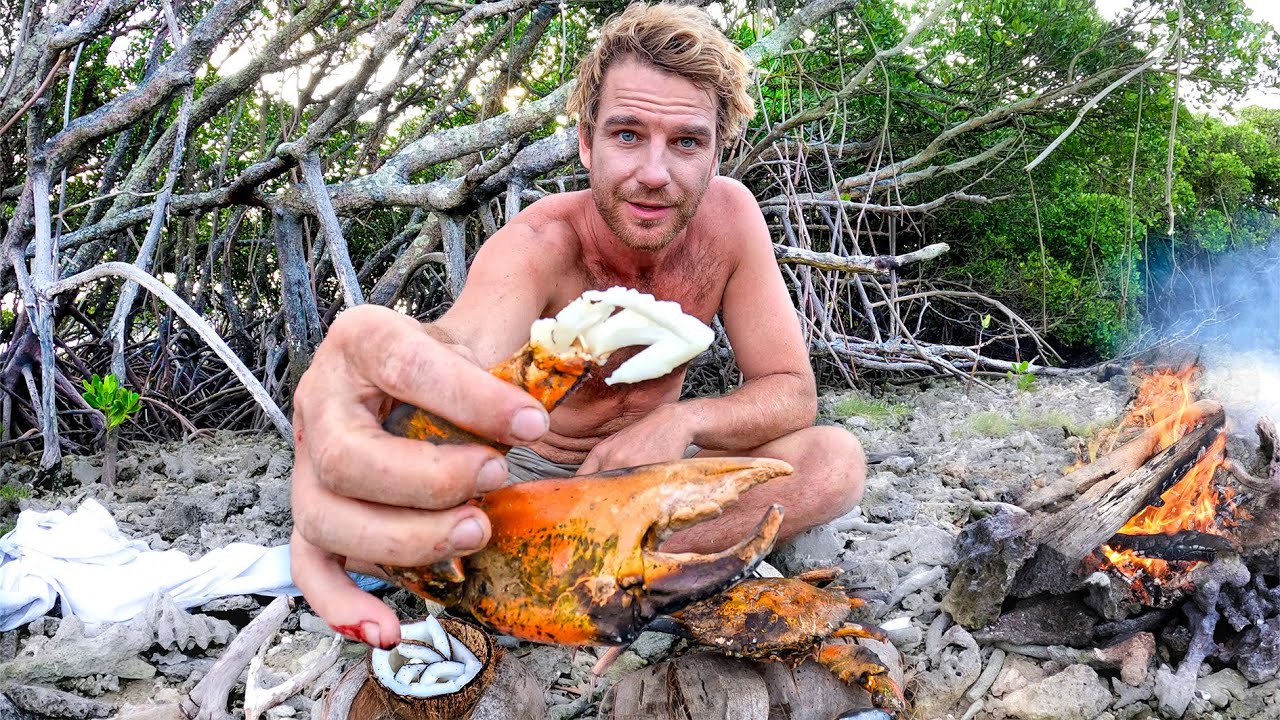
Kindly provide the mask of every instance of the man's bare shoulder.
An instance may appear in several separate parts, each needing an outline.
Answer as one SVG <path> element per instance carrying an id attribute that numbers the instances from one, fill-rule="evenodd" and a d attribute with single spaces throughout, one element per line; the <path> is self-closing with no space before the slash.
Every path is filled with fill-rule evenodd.
<path id="1" fill-rule="evenodd" d="M 582 191 L 549 195 L 534 202 L 522 210 L 500 234 L 510 234 L 514 242 L 533 245 L 539 252 L 577 254 L 580 248 L 579 231 L 575 221 L 582 216 L 584 200 L 590 202 L 589 192 Z"/>
<path id="2" fill-rule="evenodd" d="M 718 201 L 735 207 L 739 209 L 747 207 L 758 208 L 758 202 L 750 190 L 739 180 L 725 176 L 715 176 L 710 183 L 708 197 L 714 196 Z"/>
<path id="3" fill-rule="evenodd" d="M 725 234 L 736 235 L 745 227 L 759 223 L 762 218 L 758 203 L 749 189 L 738 180 L 721 176 L 715 176 L 710 183 L 699 211 L 699 217 Z"/>
<path id="4" fill-rule="evenodd" d="M 574 192 L 546 196 L 526 207 L 486 243 L 502 249 L 504 253 L 519 253 L 552 265 L 558 265 L 580 255 L 580 235 L 574 219 L 581 216 L 581 198 L 574 197 L 585 193 Z"/>

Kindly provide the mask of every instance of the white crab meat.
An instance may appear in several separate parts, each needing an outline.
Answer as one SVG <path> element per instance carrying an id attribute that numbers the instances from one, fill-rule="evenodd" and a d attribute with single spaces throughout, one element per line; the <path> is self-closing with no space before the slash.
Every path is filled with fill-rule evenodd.
<path id="1" fill-rule="evenodd" d="M 677 302 L 656 300 L 652 295 L 628 288 L 614 287 L 601 291 L 587 291 L 560 311 L 554 318 L 543 318 L 534 322 L 530 331 L 530 340 L 559 355 L 576 350 L 587 354 L 596 362 L 602 364 L 613 351 L 626 346 L 647 345 L 645 349 L 618 367 L 606 380 L 606 384 L 633 383 L 663 376 L 702 353 L 714 341 L 714 332 L 697 318 L 685 313 Z"/>
<path id="2" fill-rule="evenodd" d="M 467 685 L 479 674 L 481 663 L 472 651 L 462 642 L 445 631 L 433 616 L 423 621 L 401 626 L 402 640 L 416 641 L 427 645 L 403 642 L 390 650 L 374 649 L 371 654 L 371 664 L 374 675 L 382 685 L 402 696 L 420 698 L 442 695 L 456 692 Z"/>

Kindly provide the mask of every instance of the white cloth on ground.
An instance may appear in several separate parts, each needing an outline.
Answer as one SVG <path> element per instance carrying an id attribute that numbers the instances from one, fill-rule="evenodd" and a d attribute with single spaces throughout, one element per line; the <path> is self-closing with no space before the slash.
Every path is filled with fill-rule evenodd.
<path id="1" fill-rule="evenodd" d="M 108 511 L 94 499 L 85 499 L 73 513 L 24 511 L 18 516 L 14 530 L 0 539 L 0 631 L 15 628 L 45 614 L 61 595 L 63 615 L 74 614 L 87 623 L 126 621 L 142 611 L 156 590 L 168 594 L 182 608 L 194 607 L 224 596 L 247 594 L 301 594 L 291 581 L 288 544 L 270 548 L 248 543 L 234 543 L 211 551 L 194 561 L 178 550 L 152 551 L 144 541 L 125 537 Z"/>

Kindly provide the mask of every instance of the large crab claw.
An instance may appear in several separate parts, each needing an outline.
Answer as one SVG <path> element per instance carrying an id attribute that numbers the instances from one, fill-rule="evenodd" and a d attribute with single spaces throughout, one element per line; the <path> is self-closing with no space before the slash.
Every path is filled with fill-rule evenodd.
<path id="1" fill-rule="evenodd" d="M 493 530 L 489 544 L 479 552 L 441 565 L 414 568 L 383 567 L 395 582 L 419 594 L 469 611 L 476 619 L 498 631 L 531 641 L 565 644 L 617 644 L 629 641 L 654 617 L 715 594 L 751 571 L 771 549 L 781 525 L 782 507 L 771 506 L 751 533 L 734 546 L 715 554 L 665 553 L 657 548 L 672 532 L 716 516 L 752 486 L 791 472 L 789 464 L 775 459 L 707 458 L 663 463 L 558 480 L 541 480 L 505 487 L 484 496 L 478 504 L 489 516 Z"/>

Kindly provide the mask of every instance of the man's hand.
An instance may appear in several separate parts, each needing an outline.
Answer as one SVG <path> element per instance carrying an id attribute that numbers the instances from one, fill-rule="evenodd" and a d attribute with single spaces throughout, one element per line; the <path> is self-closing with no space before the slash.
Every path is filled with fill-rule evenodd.
<path id="1" fill-rule="evenodd" d="M 339 632 L 374 646 L 389 647 L 399 642 L 399 623 L 393 611 L 379 600 L 359 590 L 343 569 L 345 562 L 414 566 L 476 551 L 488 541 L 490 529 L 488 518 L 466 500 L 502 485 L 508 479 L 505 459 L 494 449 L 481 445 L 443 446 L 392 436 L 381 429 L 380 418 L 395 400 L 409 402 L 489 438 L 509 444 L 527 443 L 540 437 L 548 427 L 547 413 L 530 395 L 488 374 L 461 347 L 438 342 L 416 321 L 384 307 L 367 305 L 347 310 L 334 322 L 294 395 L 295 462 L 292 481 L 293 536 L 291 542 L 292 578 L 317 613 Z"/>
<path id="2" fill-rule="evenodd" d="M 635 423 L 595 445 L 576 473 L 581 475 L 627 467 L 681 459 L 693 438 L 691 419 L 678 404 L 672 403 L 659 406 Z"/>

